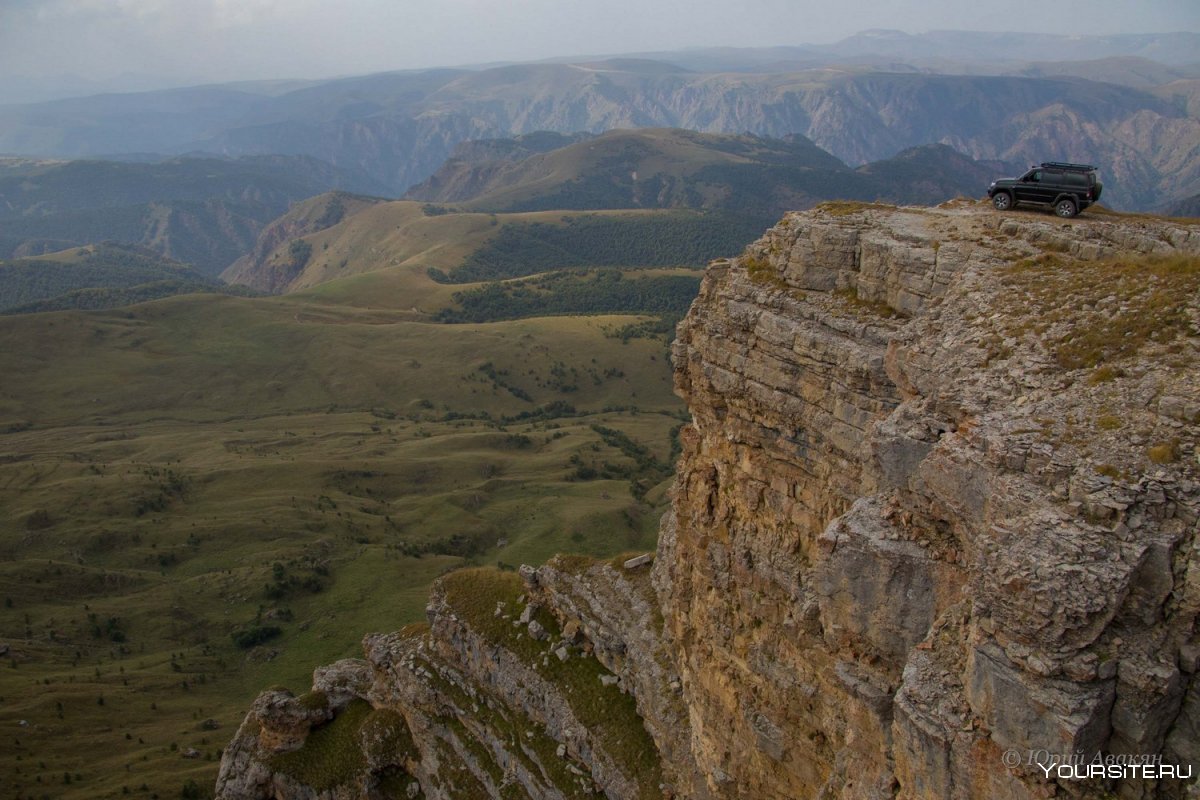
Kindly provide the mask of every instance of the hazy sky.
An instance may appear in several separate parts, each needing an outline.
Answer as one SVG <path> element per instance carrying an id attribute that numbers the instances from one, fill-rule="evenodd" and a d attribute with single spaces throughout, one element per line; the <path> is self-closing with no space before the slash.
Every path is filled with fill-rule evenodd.
<path id="1" fill-rule="evenodd" d="M 103 81 L 125 73 L 155 77 L 163 83 L 290 77 L 319 77 L 406 68 L 545 58 L 563 55 L 628 52 L 712 45 L 757 46 L 831 42 L 866 28 L 895 28 L 914 33 L 932 29 L 1072 31 L 1087 34 L 1200 30 L 1200 0 L 1088 0 L 1082 3 L 1055 3 L 1042 0 L 874 0 L 481 0 L 0 0 L 0 81 L 72 75 Z"/>

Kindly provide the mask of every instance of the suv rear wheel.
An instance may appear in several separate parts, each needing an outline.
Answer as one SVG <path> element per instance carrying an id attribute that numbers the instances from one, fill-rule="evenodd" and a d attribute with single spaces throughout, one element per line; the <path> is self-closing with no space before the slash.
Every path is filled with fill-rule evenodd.
<path id="1" fill-rule="evenodd" d="M 1012 205 L 1012 198 L 1010 194 L 1006 192 L 997 192 L 992 199 L 993 204 L 996 209 L 1002 211 L 1008 210 Z"/>
<path id="2" fill-rule="evenodd" d="M 1074 200 L 1064 198 L 1056 202 L 1055 207 L 1055 213 L 1059 216 L 1065 218 L 1071 218 L 1076 216 L 1078 212 L 1077 206 Z"/>

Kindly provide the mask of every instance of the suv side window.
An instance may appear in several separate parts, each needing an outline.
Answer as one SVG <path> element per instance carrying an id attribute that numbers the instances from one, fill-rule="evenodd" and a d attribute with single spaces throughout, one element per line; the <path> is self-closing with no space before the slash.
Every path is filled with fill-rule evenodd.
<path id="1" fill-rule="evenodd" d="M 1074 172 L 1067 172 L 1064 176 L 1066 185 L 1078 187 L 1084 187 L 1088 186 L 1088 176 L 1082 173 Z"/>
<path id="2" fill-rule="evenodd" d="M 1025 175 L 1021 180 L 1024 182 L 1040 182 L 1042 174 L 1042 170 L 1033 170 Z"/>
<path id="3" fill-rule="evenodd" d="M 1062 171 L 1054 170 L 1044 170 L 1041 180 L 1044 182 L 1054 184 L 1060 184 L 1064 182 L 1064 174 Z"/>

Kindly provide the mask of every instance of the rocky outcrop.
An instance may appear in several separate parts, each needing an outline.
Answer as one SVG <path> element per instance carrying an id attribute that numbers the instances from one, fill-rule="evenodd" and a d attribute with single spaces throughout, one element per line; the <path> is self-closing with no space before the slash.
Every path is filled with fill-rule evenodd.
<path id="1" fill-rule="evenodd" d="M 659 798 L 680 778 L 676 764 L 688 764 L 685 712 L 671 685 L 670 660 L 661 637 L 647 620 L 657 617 L 659 634 L 662 624 L 646 567 L 631 571 L 567 556 L 523 575 L 479 569 L 453 573 L 438 583 L 428 606 L 429 623 L 392 634 L 366 637 L 364 662 L 342 662 L 335 669 L 317 673 L 313 693 L 299 699 L 275 690 L 259 698 L 223 758 L 217 797 L 240 800 L 264 798 L 422 797 L 452 799 L 475 797 L 577 798 L 601 795 L 624 798 Z M 374 748 L 375 756 L 317 771 L 309 765 L 345 758 L 345 742 L 354 732 L 318 737 L 347 717 L 347 710 L 393 716 L 392 746 Z M 673 756 L 666 764 L 659 752 Z"/>
<path id="2" fill-rule="evenodd" d="M 690 406 L 671 513 L 664 518 L 654 564 L 563 557 L 520 574 L 475 570 L 446 575 L 431 597 L 428 626 L 366 640 L 369 679 L 341 680 L 343 709 L 300 713 L 293 697 L 264 694 L 224 756 L 219 797 L 311 796 L 277 788 L 303 779 L 275 750 L 311 743 L 350 713 L 393 713 L 407 732 L 385 760 L 364 758 L 340 786 L 379 792 L 380 775 L 404 775 L 405 790 L 431 797 L 567 796 L 741 798 L 1186 797 L 1196 785 L 1167 775 L 1167 765 L 1196 773 L 1200 724 L 1200 563 L 1197 429 L 1200 424 L 1200 230 L 1153 219 L 1097 216 L 1066 222 L 1037 214 L 998 215 L 969 204 L 933 210 L 834 203 L 786 218 L 737 259 L 712 265 L 674 346 L 677 389 Z M 1154 768 L 1077 779 L 1092 763 L 1143 761 Z M 332 705 L 329 679 L 317 686 Z"/>
<path id="3" fill-rule="evenodd" d="M 1194 644 L 1196 531 L 1195 422 L 1162 415 L 1162 397 L 1196 396 L 1195 381 L 1167 363 L 1174 347 L 1182 363 L 1195 364 L 1198 230 L 1156 223 L 1090 220 L 1063 225 L 1038 216 L 981 214 L 972 209 L 896 210 L 843 207 L 786 219 L 740 259 L 712 269 L 676 343 L 677 384 L 695 417 L 679 466 L 675 535 L 662 538 L 656 569 L 671 639 L 680 643 L 680 667 L 698 767 L 715 791 L 729 797 L 1028 797 L 1096 793 L 1098 784 L 1047 781 L 1034 762 L 1043 754 L 1163 754 L 1192 676 L 1183 654 Z M 1192 254 L 1178 285 L 1189 321 L 1130 350 L 1123 315 L 1142 314 L 1155 259 Z M 1077 324 L 1111 293 L 1118 294 L 1085 364 L 1076 365 Z M 1124 796 L 1179 793 L 1170 782 L 1128 781 L 1114 787 Z M 1166 464 L 1154 464 L 1154 441 L 1179 443 Z M 1134 259 L 1127 273 L 1113 259 Z"/>

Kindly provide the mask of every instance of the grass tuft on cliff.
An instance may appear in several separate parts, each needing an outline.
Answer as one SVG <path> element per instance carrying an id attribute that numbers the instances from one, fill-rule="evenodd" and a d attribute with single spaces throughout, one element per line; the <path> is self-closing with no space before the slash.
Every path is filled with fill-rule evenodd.
<path id="1" fill-rule="evenodd" d="M 320 792 L 347 786 L 372 766 L 393 765 L 393 771 L 417 754 L 405 719 L 392 709 L 373 709 L 366 701 L 355 699 L 329 722 L 313 729 L 300 749 L 272 756 L 269 761 L 271 767 Z M 324 702 L 324 693 L 314 692 L 301 697 L 302 702 L 307 698 Z"/>
<path id="2" fill-rule="evenodd" d="M 787 289 L 788 285 L 779 272 L 767 259 L 757 255 L 751 254 L 742 257 L 742 263 L 752 281 L 758 284 L 778 289 Z"/>
<path id="3" fill-rule="evenodd" d="M 831 294 L 842 301 L 848 309 L 859 315 L 871 315 L 888 319 L 897 318 L 907 316 L 883 302 L 865 299 L 859 295 L 857 287 L 849 287 L 842 289 L 835 289 Z"/>
<path id="4" fill-rule="evenodd" d="M 859 201 L 827 201 L 817 205 L 815 209 L 833 216 L 844 216 L 869 210 L 888 211 L 895 211 L 897 206 L 890 204 Z"/>
<path id="5" fill-rule="evenodd" d="M 514 573 L 487 568 L 457 570 L 443 578 L 442 583 L 447 601 L 464 621 L 487 640 L 511 651 L 546 680 L 561 688 L 576 717 L 596 738 L 611 758 L 618 763 L 625 774 L 637 781 L 642 798 L 656 797 L 661 779 L 661 768 L 654 743 L 645 728 L 632 696 L 621 691 L 616 685 L 605 686 L 600 677 L 610 674 L 595 658 L 574 653 L 563 662 L 550 653 L 562 636 L 557 620 L 545 609 L 538 610 L 532 617 L 550 634 L 547 642 L 539 642 L 528 636 L 525 626 L 514 626 L 511 620 L 495 614 L 497 604 L 502 602 L 510 614 L 520 609 L 524 586 L 522 579 Z"/>
<path id="6" fill-rule="evenodd" d="M 326 724 L 313 729 L 301 748 L 274 756 L 269 761 L 271 767 L 318 791 L 329 790 L 348 783 L 366 768 L 366 761 L 359 743 L 358 731 L 371 712 L 371 706 L 363 700 L 355 700 Z"/>

